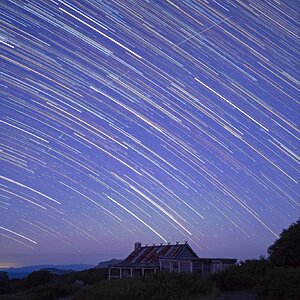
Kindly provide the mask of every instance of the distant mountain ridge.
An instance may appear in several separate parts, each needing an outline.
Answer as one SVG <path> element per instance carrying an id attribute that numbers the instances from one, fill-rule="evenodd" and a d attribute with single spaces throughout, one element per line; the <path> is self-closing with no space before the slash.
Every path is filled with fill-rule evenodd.
<path id="1" fill-rule="evenodd" d="M 95 268 L 98 269 L 108 268 L 108 267 L 119 263 L 123 261 L 119 259 L 112 259 L 109 261 L 100 262 Z"/>
<path id="2" fill-rule="evenodd" d="M 95 265 L 83 264 L 72 264 L 68 265 L 43 265 L 29 266 L 18 268 L 0 268 L 0 271 L 3 271 L 8 273 L 10 279 L 15 278 L 22 278 L 26 277 L 31 273 L 35 271 L 44 270 L 48 270 L 51 272 L 58 274 L 62 274 L 68 272 L 77 271 L 81 271 L 92 268 L 95 268 Z"/>
<path id="3" fill-rule="evenodd" d="M 66 269 L 49 268 L 44 268 L 39 270 L 40 271 L 47 271 L 53 274 L 57 275 L 61 275 L 71 273 L 75 271 L 71 269 L 64 270 Z"/>
<path id="4" fill-rule="evenodd" d="M 21 279 L 26 277 L 31 273 L 35 271 L 46 270 L 54 274 L 60 275 L 68 273 L 75 271 L 82 271 L 88 269 L 94 268 L 98 269 L 109 268 L 107 267 L 121 262 L 123 260 L 117 259 L 112 259 L 108 261 L 100 262 L 96 267 L 95 265 L 83 264 L 56 265 L 43 265 L 29 266 L 18 268 L 10 267 L 12 268 L 0 268 L 0 272 L 3 271 L 8 273 L 10 279 L 15 278 Z"/>

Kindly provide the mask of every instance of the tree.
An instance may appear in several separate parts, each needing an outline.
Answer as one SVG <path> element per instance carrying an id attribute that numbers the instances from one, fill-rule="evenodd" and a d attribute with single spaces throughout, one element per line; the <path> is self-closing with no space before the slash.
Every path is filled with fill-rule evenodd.
<path id="1" fill-rule="evenodd" d="M 9 284 L 10 282 L 9 277 L 7 272 L 0 271 L 0 294 L 3 294 L 9 291 Z"/>
<path id="2" fill-rule="evenodd" d="M 300 278 L 300 267 L 294 268 L 291 267 L 287 268 L 281 268 L 277 267 L 271 269 L 262 279 L 255 288 L 255 292 L 258 299 L 266 299 L 279 300 L 286 299 L 293 300 L 300 299 L 300 284 L 299 286 Z"/>
<path id="3" fill-rule="evenodd" d="M 48 283 L 53 277 L 53 274 L 50 272 L 46 270 L 41 270 L 39 271 L 35 271 L 30 274 L 26 279 L 26 284 L 29 288 Z"/>
<path id="4" fill-rule="evenodd" d="M 5 282 L 9 281 L 9 277 L 7 272 L 1 271 L 0 272 L 0 282 L 3 283 L 1 282 Z"/>
<path id="5" fill-rule="evenodd" d="M 270 266 L 270 262 L 263 257 L 260 257 L 260 259 L 249 259 L 244 261 L 240 261 L 238 265 L 234 265 L 230 266 L 221 272 L 214 274 L 213 277 L 217 282 L 218 286 L 223 290 L 245 290 L 252 289 L 263 277 L 267 273 Z"/>
<path id="6" fill-rule="evenodd" d="M 280 235 L 280 238 L 275 241 L 273 245 L 268 248 L 269 259 L 272 265 L 274 266 L 291 267 L 295 267 L 300 266 L 300 219 L 296 222 L 291 225 L 286 229 L 284 229 Z"/>

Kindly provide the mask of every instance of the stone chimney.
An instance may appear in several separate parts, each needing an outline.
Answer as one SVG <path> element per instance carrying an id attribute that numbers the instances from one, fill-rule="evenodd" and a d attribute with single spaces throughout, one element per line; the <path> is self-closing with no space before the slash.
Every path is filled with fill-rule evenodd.
<path id="1" fill-rule="evenodd" d="M 138 250 L 137 249 L 141 248 L 141 243 L 139 242 L 135 242 L 134 246 L 134 250 Z"/>

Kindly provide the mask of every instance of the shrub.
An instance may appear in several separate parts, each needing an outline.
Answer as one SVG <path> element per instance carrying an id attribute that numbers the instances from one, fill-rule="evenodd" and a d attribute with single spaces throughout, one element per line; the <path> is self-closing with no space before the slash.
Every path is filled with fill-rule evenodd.
<path id="1" fill-rule="evenodd" d="M 76 280 L 83 281 L 84 283 L 89 285 L 97 283 L 102 280 L 107 280 L 108 276 L 108 269 L 90 269 L 78 272 L 74 272 L 64 275 L 60 276 L 61 279 L 62 277 L 64 281 L 73 284 Z"/>
<path id="2" fill-rule="evenodd" d="M 45 284 L 49 282 L 53 277 L 54 275 L 50 272 L 46 270 L 41 270 L 43 271 L 36 271 L 31 273 L 26 279 L 25 283 L 26 287 L 31 288 L 36 286 Z"/>
<path id="3" fill-rule="evenodd" d="M 77 291 L 77 288 L 73 285 L 59 285 L 61 286 L 55 285 L 43 285 L 32 289 L 28 291 L 22 295 L 24 297 L 21 299 L 36 300 L 47 300 L 60 299 L 60 298 L 69 296 L 73 294 Z"/>
<path id="4" fill-rule="evenodd" d="M 255 292 L 257 296 L 257 298 L 262 300 L 266 299 L 279 300 L 296 300 L 300 299 L 300 267 L 296 268 L 276 268 L 269 271 L 263 279 L 259 282 L 255 288 Z"/>
<path id="5" fill-rule="evenodd" d="M 0 294 L 8 293 L 10 290 L 10 288 L 9 283 L 10 283 L 8 274 L 9 273 L 0 271 Z"/>
<path id="6" fill-rule="evenodd" d="M 125 300 L 138 299 L 158 300 L 173 299 L 173 300 L 180 299 L 188 299 L 194 296 L 201 295 L 208 295 L 213 291 L 214 287 L 213 282 L 208 280 L 204 281 L 197 274 L 183 274 L 170 273 L 166 274 L 159 274 L 150 278 L 128 279 L 112 281 L 103 281 L 96 285 L 90 289 L 80 292 L 75 295 L 74 299 L 89 299 L 104 299 L 108 300 L 112 299 L 116 300 L 121 299 L 119 300 L 127 299 Z"/>
<path id="7" fill-rule="evenodd" d="M 217 286 L 223 290 L 245 290 L 254 288 L 263 277 L 266 273 L 270 267 L 270 263 L 262 257 L 260 259 L 256 259 L 241 261 L 238 265 L 234 265 L 229 267 L 223 271 L 216 274 L 212 277 L 217 281 Z"/>
<path id="8" fill-rule="evenodd" d="M 272 265 L 276 266 L 289 267 L 295 267 L 300 266 L 300 219 L 295 223 L 294 223 L 287 228 L 283 230 L 281 234 L 279 239 L 275 241 L 275 243 L 268 248 L 269 259 Z"/>

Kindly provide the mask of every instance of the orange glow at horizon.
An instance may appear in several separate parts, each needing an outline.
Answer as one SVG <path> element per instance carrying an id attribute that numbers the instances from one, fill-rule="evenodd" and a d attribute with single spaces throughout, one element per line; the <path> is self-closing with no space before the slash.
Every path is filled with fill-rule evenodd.
<path id="1" fill-rule="evenodd" d="M 0 268 L 14 268 L 19 267 L 16 263 L 12 262 L 0 262 Z"/>

